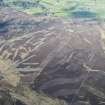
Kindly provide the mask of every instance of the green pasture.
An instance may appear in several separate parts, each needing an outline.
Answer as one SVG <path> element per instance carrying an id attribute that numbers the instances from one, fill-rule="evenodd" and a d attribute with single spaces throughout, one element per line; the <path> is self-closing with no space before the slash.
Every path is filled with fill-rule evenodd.
<path id="1" fill-rule="evenodd" d="M 105 20 L 105 0 L 5 0 L 5 4 L 7 4 L 7 5 L 20 11 L 26 12 L 26 13 L 34 15 L 46 15 L 57 16 L 61 16 L 67 18 L 83 18 L 98 19 Z M 35 5 L 32 5 L 33 4 Z"/>

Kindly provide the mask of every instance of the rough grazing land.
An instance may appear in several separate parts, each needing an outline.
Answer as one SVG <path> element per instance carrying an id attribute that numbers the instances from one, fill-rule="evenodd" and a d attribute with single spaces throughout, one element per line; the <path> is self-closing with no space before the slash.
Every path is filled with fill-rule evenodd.
<path id="1" fill-rule="evenodd" d="M 38 17 L 32 17 L 25 14 L 14 11 L 8 11 L 8 9 L 2 9 L 0 12 L 0 24 L 1 29 L 0 36 L 1 41 L 0 42 L 0 56 L 5 60 L 9 59 L 12 64 L 20 74 L 21 81 L 27 88 L 27 84 L 33 91 L 36 91 L 41 94 L 45 94 L 51 98 L 55 98 L 62 99 L 68 102 L 69 105 L 104 105 L 105 101 L 105 63 L 104 40 L 104 23 L 96 21 L 85 21 L 77 19 L 78 20 L 65 20 L 60 18 L 42 17 L 44 18 Z M 3 31 L 3 29 L 7 29 L 7 31 Z M 8 23 L 8 28 L 7 26 Z M 32 104 L 27 104 L 30 105 Z"/>
<path id="2" fill-rule="evenodd" d="M 105 20 L 105 0 L 0 0 L 0 7 L 10 7 L 17 10 L 22 11 L 26 13 L 31 14 L 37 16 L 47 16 L 45 15 L 58 16 L 68 18 L 77 18 L 94 19 Z"/>

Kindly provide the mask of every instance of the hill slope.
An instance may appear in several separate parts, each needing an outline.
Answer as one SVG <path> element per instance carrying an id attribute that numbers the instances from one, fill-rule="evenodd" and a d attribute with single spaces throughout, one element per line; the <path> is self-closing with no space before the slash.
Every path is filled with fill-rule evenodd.
<path id="1" fill-rule="evenodd" d="M 61 18 L 46 17 L 40 18 L 42 17 L 33 17 L 20 12 L 17 12 L 13 10 L 8 8 L 4 8 L 1 13 L 0 18 L 4 21 L 8 23 L 8 31 L 3 32 L 1 31 L 0 51 L 0 55 L 1 55 L 3 59 L 9 59 L 21 74 L 21 79 L 23 84 L 30 86 L 33 90 L 37 90 L 39 93 L 43 92 L 43 93 L 48 95 L 48 96 L 62 99 L 66 100 L 69 104 L 71 103 L 81 105 L 81 104 L 86 105 L 87 103 L 90 105 L 97 105 L 105 102 L 105 93 L 104 89 L 105 85 L 104 83 L 105 77 L 104 72 L 105 74 L 105 55 L 104 51 L 103 40 L 101 36 L 104 36 L 104 23 L 99 22 L 95 21 L 84 21 L 80 19 L 75 20 L 65 20 Z M 23 25 L 23 30 L 20 30 L 21 24 L 26 24 L 28 21 L 29 25 Z M 7 39 L 4 35 L 10 35 Z M 33 27 L 33 30 L 27 26 Z M 30 24 L 34 22 L 34 25 Z M 2 29 L 6 29 L 3 26 Z M 19 34 L 17 31 L 19 28 Z M 41 24 L 37 24 L 37 22 L 40 23 Z"/>

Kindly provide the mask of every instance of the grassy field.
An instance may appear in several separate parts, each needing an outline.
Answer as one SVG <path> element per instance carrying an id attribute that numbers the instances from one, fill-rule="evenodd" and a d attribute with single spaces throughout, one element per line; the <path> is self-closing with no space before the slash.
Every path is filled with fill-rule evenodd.
<path id="1" fill-rule="evenodd" d="M 19 10 L 23 11 L 29 14 L 36 15 L 47 15 L 60 16 L 69 18 L 73 17 L 78 18 L 92 18 L 105 20 L 105 0 L 39 0 L 39 3 L 38 0 L 5 0 L 5 2 L 4 3 L 11 7 L 16 9 Z"/>

